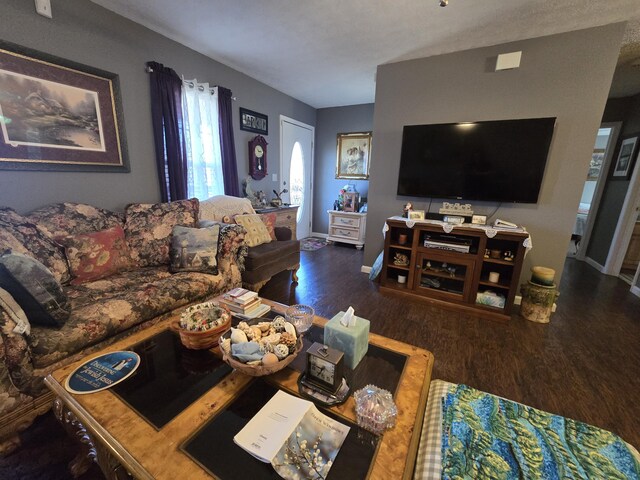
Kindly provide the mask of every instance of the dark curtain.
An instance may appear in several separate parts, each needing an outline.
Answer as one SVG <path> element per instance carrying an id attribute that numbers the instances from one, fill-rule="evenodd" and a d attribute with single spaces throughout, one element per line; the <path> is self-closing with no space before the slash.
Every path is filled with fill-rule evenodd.
<path id="1" fill-rule="evenodd" d="M 181 95 L 182 81 L 175 71 L 156 62 L 147 62 L 147 66 L 151 69 L 150 76 L 152 119 L 157 167 L 162 200 L 164 202 L 187 199 L 187 171 L 185 146 L 183 141 Z"/>
<path id="2" fill-rule="evenodd" d="M 222 162 L 224 182 L 225 195 L 241 197 L 237 169 L 237 163 L 235 151 L 232 116 L 232 93 L 229 89 L 218 86 L 219 118 L 221 148 L 222 156 Z"/>

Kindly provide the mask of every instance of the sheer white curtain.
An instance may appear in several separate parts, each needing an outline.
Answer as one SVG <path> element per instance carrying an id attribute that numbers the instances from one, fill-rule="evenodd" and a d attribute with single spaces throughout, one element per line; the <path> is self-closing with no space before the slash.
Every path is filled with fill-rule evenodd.
<path id="1" fill-rule="evenodd" d="M 218 97 L 217 87 L 210 88 L 209 83 L 199 83 L 195 80 L 183 80 L 182 97 L 183 118 L 187 155 L 188 195 L 203 200 L 215 195 L 224 194 L 223 176 L 219 126 Z"/>

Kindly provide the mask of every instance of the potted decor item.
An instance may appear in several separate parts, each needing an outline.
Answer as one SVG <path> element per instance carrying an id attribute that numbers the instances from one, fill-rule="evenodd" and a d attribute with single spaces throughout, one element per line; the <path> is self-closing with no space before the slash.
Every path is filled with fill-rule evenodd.
<path id="1" fill-rule="evenodd" d="M 219 337 L 229 329 L 231 325 L 231 313 L 226 307 L 215 302 L 206 302 L 200 304 L 194 305 L 186 309 L 181 316 L 179 320 L 174 321 L 172 325 L 173 330 L 178 332 L 182 343 L 187 348 L 196 350 L 203 349 L 209 349 L 217 345 Z"/>
<path id="2" fill-rule="evenodd" d="M 262 376 L 272 374 L 284 368 L 292 362 L 303 347 L 302 334 L 299 334 L 294 325 L 278 315 L 275 319 L 259 318 L 239 323 L 237 327 L 219 337 L 219 343 L 222 354 L 222 359 L 233 368 L 249 376 Z"/>

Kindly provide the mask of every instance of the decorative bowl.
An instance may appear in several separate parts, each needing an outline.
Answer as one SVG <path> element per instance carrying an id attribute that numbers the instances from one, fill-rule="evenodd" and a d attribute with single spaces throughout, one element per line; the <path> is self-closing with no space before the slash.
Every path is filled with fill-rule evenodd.
<path id="1" fill-rule="evenodd" d="M 187 348 L 196 350 L 205 349 L 209 349 L 216 346 L 221 335 L 230 329 L 231 325 L 231 314 L 228 308 L 215 302 L 206 302 L 188 307 L 182 314 L 179 320 L 175 320 L 171 326 L 173 330 L 177 332 L 183 345 Z"/>
<path id="2" fill-rule="evenodd" d="M 303 333 L 307 331 L 312 324 L 315 314 L 315 312 L 313 308 L 309 306 L 300 304 L 296 304 L 288 307 L 285 311 L 285 319 L 289 322 L 293 324 L 297 331 Z"/>
<path id="3" fill-rule="evenodd" d="M 281 370 L 290 364 L 296 357 L 303 347 L 302 334 L 296 330 L 296 339 L 295 350 L 283 359 L 272 365 L 250 365 L 242 362 L 234 358 L 231 353 L 230 349 L 226 349 L 223 345 L 227 339 L 231 339 L 231 330 L 220 336 L 218 340 L 223 361 L 224 361 L 233 368 L 247 375 L 255 377 L 269 375 Z M 272 322 L 272 319 L 266 318 L 255 318 L 246 322 L 249 326 L 257 325 L 262 322 Z"/>

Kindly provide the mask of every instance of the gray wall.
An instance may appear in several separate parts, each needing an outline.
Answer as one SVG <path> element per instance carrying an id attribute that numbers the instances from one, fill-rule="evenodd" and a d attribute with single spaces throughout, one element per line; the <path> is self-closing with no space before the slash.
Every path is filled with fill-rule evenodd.
<path id="1" fill-rule="evenodd" d="M 314 168 L 314 206 L 312 231 L 318 233 L 328 233 L 328 217 L 327 210 L 332 208 L 340 189 L 347 184 L 354 184 L 361 197 L 368 197 L 368 180 L 356 180 L 336 179 L 337 133 L 346 133 L 372 131 L 373 127 L 373 120 L 374 104 L 364 104 L 353 106 L 317 109 L 317 121 Z"/>
<path id="2" fill-rule="evenodd" d="M 502 205 L 495 216 L 525 226 L 531 234 L 534 248 L 526 258 L 522 278 L 528 278 L 531 265 L 549 266 L 561 274 L 585 177 L 575 172 L 586 172 L 612 78 L 625 25 L 620 23 L 607 26 L 405 62 L 383 65 L 378 68 L 374 122 L 373 156 L 369 190 L 369 210 L 367 222 L 365 264 L 371 265 L 384 245 L 380 232 L 386 218 L 401 212 L 402 206 L 409 198 L 396 196 L 396 189 L 403 125 L 554 116 L 557 122 L 539 198 L 538 205 L 516 204 Z M 522 61 L 519 69 L 495 72 L 494 68 L 497 54 L 522 50 Z M 474 210 L 479 214 L 491 213 L 498 204 L 473 202 Z M 426 205 L 425 199 L 414 199 L 418 209 Z M 440 207 L 441 201 L 434 201 L 432 212 Z"/>
<path id="3" fill-rule="evenodd" d="M 603 122 L 623 121 L 622 128 L 614 151 L 610 168 L 607 174 L 607 179 L 594 225 L 592 234 L 587 251 L 587 256 L 603 266 L 606 262 L 609 251 L 628 188 L 630 184 L 629 180 L 613 179 L 612 174 L 619 152 L 622 140 L 632 135 L 640 134 L 640 95 L 633 96 L 608 102 Z M 625 105 L 624 109 L 615 107 L 621 103 Z"/>
<path id="4" fill-rule="evenodd" d="M 1 0 L 1 26 L 0 37 L 4 40 L 119 74 L 131 166 L 131 173 L 33 172 L 0 171 L 0 205 L 10 206 L 21 212 L 49 203 L 64 201 L 83 202 L 110 209 L 122 209 L 128 202 L 154 202 L 160 199 L 154 156 L 150 110 L 149 80 L 144 68 L 146 61 L 155 60 L 172 68 L 186 77 L 230 88 L 237 99 L 233 107 L 235 139 L 240 179 L 246 177 L 248 170 L 248 140 L 256 135 L 239 130 L 239 106 L 266 114 L 269 118 L 268 177 L 253 184 L 254 189 L 269 192 L 280 183 L 271 181 L 271 173 L 279 173 L 279 115 L 283 114 L 315 127 L 315 109 L 259 82 L 86 0 L 69 0 L 55 2 L 52 7 L 54 19 L 50 20 L 36 14 L 33 1 L 17 0 Z"/>

